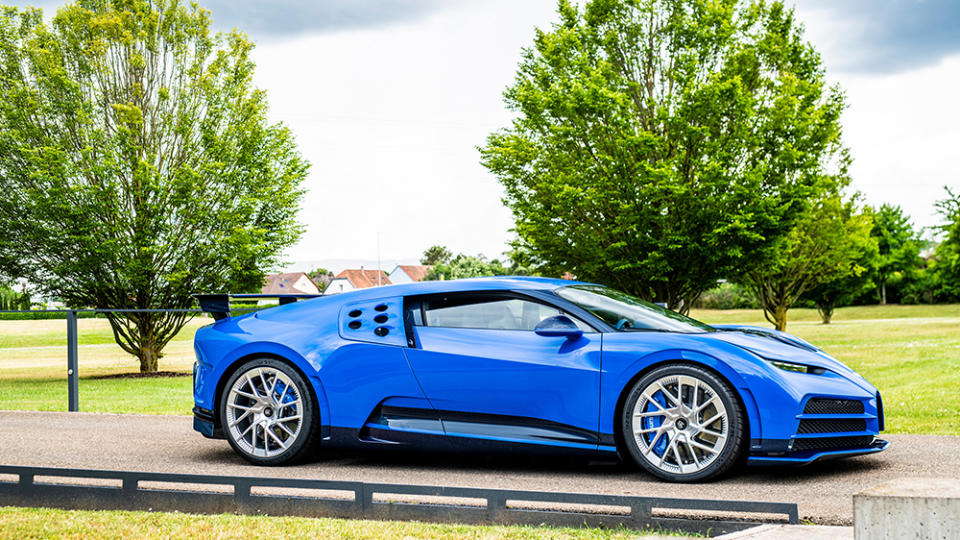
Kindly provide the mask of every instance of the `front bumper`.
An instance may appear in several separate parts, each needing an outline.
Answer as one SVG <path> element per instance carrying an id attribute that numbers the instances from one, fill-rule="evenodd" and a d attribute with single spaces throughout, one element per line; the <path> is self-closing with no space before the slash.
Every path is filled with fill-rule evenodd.
<path id="1" fill-rule="evenodd" d="M 750 456 L 747 463 L 752 466 L 791 465 L 806 465 L 814 462 L 877 453 L 889 448 L 890 442 L 879 438 L 875 438 L 868 446 L 859 448 L 818 451 L 809 450 L 801 452 L 797 452 L 782 456 Z"/>
<path id="2" fill-rule="evenodd" d="M 878 391 L 871 399 L 856 399 L 832 396 L 806 396 L 798 413 L 794 416 L 793 433 L 789 439 L 752 440 L 748 465 L 804 465 L 818 461 L 876 453 L 884 450 L 889 446 L 889 442 L 878 438 L 879 432 L 883 430 L 884 422 L 881 397 Z"/>

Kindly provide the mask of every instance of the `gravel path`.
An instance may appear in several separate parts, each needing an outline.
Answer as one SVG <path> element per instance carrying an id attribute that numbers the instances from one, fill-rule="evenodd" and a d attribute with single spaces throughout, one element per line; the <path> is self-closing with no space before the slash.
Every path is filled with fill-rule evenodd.
<path id="1" fill-rule="evenodd" d="M 884 436 L 893 443 L 888 450 L 877 455 L 827 462 L 799 468 L 752 468 L 713 483 L 680 485 L 663 483 L 642 472 L 624 466 L 565 459 L 524 456 L 503 456 L 499 457 L 397 453 L 347 453 L 332 450 L 319 454 L 316 460 L 297 466 L 270 468 L 251 466 L 236 455 L 225 441 L 206 439 L 192 430 L 192 418 L 179 416 L 150 416 L 80 413 L 0 411 L 0 464 L 97 469 L 123 469 L 148 471 L 340 480 L 637 495 L 663 497 L 732 499 L 798 502 L 801 518 L 828 525 L 850 525 L 852 521 L 852 494 L 895 477 L 960 479 L 960 436 L 900 435 Z"/>

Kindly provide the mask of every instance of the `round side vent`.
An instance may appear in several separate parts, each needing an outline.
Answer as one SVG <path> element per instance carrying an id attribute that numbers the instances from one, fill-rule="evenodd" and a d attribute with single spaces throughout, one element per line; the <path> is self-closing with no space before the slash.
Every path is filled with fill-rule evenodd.
<path id="1" fill-rule="evenodd" d="M 349 317 L 354 318 L 360 317 L 362 313 L 362 310 L 356 309 L 351 311 L 348 314 Z"/>
<path id="2" fill-rule="evenodd" d="M 353 320 L 348 323 L 348 327 L 351 329 L 356 330 L 360 328 L 361 326 L 361 321 L 357 320 Z"/>
<path id="3" fill-rule="evenodd" d="M 389 333 L 389 329 L 387 327 L 381 326 L 379 327 L 378 327 L 374 330 L 374 334 L 379 337 L 383 337 L 387 335 Z"/>
<path id="4" fill-rule="evenodd" d="M 388 317 L 386 314 L 380 314 L 374 317 L 374 321 L 379 324 L 387 323 Z"/>
<path id="5" fill-rule="evenodd" d="M 380 304 L 374 307 L 375 311 L 381 312 L 386 311 L 388 307 L 386 304 Z"/>

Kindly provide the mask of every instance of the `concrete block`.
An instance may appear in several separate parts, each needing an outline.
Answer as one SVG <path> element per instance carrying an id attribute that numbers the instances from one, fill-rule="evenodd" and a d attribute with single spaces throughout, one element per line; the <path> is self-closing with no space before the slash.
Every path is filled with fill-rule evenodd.
<path id="1" fill-rule="evenodd" d="M 920 540 L 960 540 L 960 479 L 914 479 L 894 480 L 872 487 L 853 496 L 855 540 Z"/>

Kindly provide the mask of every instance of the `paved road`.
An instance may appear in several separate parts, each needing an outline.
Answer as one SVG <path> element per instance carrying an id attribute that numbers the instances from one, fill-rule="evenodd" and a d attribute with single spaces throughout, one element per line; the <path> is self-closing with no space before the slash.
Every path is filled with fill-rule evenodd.
<path id="1" fill-rule="evenodd" d="M 292 467 L 266 468 L 249 465 L 233 453 L 226 441 L 208 440 L 193 431 L 191 417 L 0 411 L 0 464 L 13 465 L 89 468 L 319 479 L 621 494 L 667 497 L 732 499 L 797 502 L 801 517 L 826 525 L 848 525 L 852 523 L 852 494 L 895 477 L 960 478 L 960 436 L 889 435 L 893 446 L 881 454 L 828 462 L 801 468 L 750 469 L 714 483 L 682 485 L 662 483 L 642 472 L 618 465 L 536 457 L 498 457 L 380 453 L 349 454 L 330 451 L 321 453 L 315 461 Z"/>

